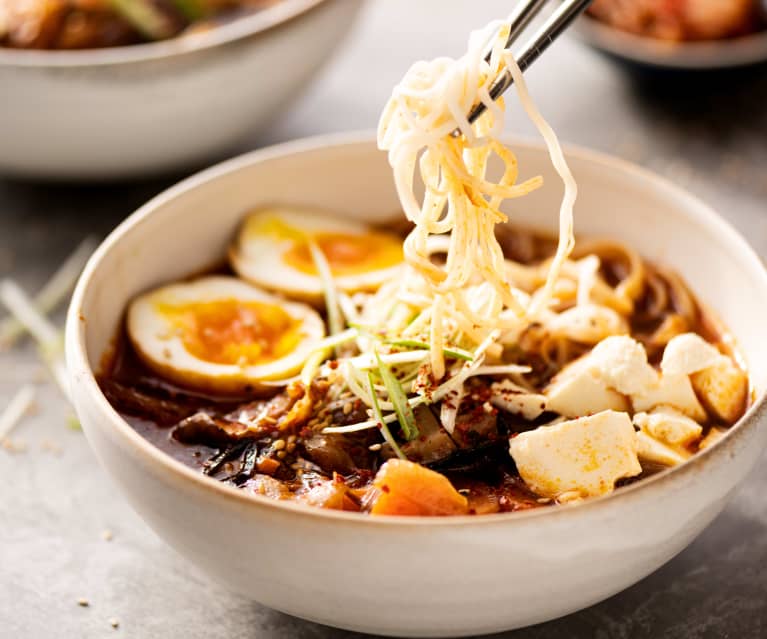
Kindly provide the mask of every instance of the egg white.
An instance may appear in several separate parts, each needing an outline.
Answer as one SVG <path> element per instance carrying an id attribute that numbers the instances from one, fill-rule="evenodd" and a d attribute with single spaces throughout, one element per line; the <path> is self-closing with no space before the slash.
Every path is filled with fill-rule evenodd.
<path id="1" fill-rule="evenodd" d="M 246 218 L 229 252 L 229 258 L 233 269 L 243 278 L 259 286 L 282 293 L 292 298 L 304 300 L 316 304 L 322 300 L 324 288 L 320 275 L 305 273 L 283 259 L 283 255 L 295 244 L 295 239 L 259 232 L 258 226 L 265 220 L 275 219 L 301 234 L 326 233 L 365 236 L 373 232 L 369 226 L 358 221 L 333 216 L 321 211 L 304 210 L 276 207 L 254 211 Z M 335 276 L 334 283 L 338 290 L 350 293 L 361 291 L 374 291 L 383 283 L 397 276 L 402 268 L 402 261 L 390 266 Z M 392 234 L 389 238 L 401 245 L 401 240 Z"/>
<path id="2" fill-rule="evenodd" d="M 232 276 L 206 276 L 191 281 L 167 285 L 139 296 L 129 306 L 126 320 L 127 334 L 139 357 L 152 369 L 163 377 L 180 385 L 198 390 L 234 394 L 263 391 L 271 387 L 263 383 L 287 378 L 298 372 L 319 341 L 325 334 L 325 324 L 315 310 L 305 304 L 282 300 Z M 171 317 L 162 307 L 195 303 L 214 302 L 218 300 L 235 300 L 239 302 L 259 302 L 277 305 L 293 318 L 300 321 L 300 340 L 289 353 L 271 361 L 254 364 L 232 364 L 215 362 L 202 359 L 188 350 Z"/>

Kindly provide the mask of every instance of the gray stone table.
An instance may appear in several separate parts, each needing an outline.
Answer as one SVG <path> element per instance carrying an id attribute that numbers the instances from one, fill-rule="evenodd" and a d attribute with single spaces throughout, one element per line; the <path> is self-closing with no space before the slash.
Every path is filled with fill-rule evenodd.
<path id="1" fill-rule="evenodd" d="M 0 448 L 0 638 L 129 637 L 286 639 L 290 637 L 348 638 L 356 635 L 303 622 L 269 610 L 207 582 L 202 575 L 166 547 L 129 508 L 94 459 L 81 433 L 67 428 L 68 407 L 49 384 L 29 342 L 0 357 L 0 405 L 4 405 L 21 381 L 40 381 L 38 409 L 14 434 L 28 445 L 26 452 L 13 455 Z M 565 141 L 608 151 L 662 172 L 706 199 L 745 234 L 763 256 L 767 248 L 767 70 L 725 74 L 706 80 L 634 75 L 568 38 L 548 52 L 528 74 L 532 90 L 545 114 Z M 563 619 L 529 629 L 503 634 L 505 638 L 755 638 L 767 635 L 767 466 L 758 467 L 721 515 L 688 549 L 644 581 L 603 603 Z M 390 89 L 414 59 L 462 52 L 468 29 L 510 10 L 511 1 L 372 0 L 328 67 L 297 103 L 286 109 L 265 135 L 248 141 L 244 149 L 324 131 L 373 127 Z M 104 234 L 135 207 L 174 180 L 167 178 L 131 185 L 53 186 L 0 180 L 0 275 L 10 274 L 33 292 L 86 233 Z M 528 135 L 533 132 L 521 117 L 511 117 L 509 128 Z M 87 608 L 76 604 L 82 596 L 91 603 Z"/>

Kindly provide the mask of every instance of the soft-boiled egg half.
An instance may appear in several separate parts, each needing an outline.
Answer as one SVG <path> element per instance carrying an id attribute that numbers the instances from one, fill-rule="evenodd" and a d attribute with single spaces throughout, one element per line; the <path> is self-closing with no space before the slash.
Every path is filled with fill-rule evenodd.
<path id="1" fill-rule="evenodd" d="M 285 379 L 297 373 L 326 331 L 323 321 L 314 309 L 301 303 L 284 301 L 234 277 L 226 276 L 208 276 L 190 281 L 168 285 L 143 294 L 132 302 L 127 312 L 127 333 L 134 347 L 144 362 L 159 374 L 182 386 L 205 391 L 237 394 L 263 390 L 266 382 Z"/>
<path id="2" fill-rule="evenodd" d="M 229 253 L 233 269 L 242 277 L 257 285 L 280 292 L 292 297 L 317 303 L 321 300 L 324 288 L 310 248 L 311 243 L 321 251 L 330 269 L 336 288 L 347 293 L 376 290 L 383 282 L 395 276 L 403 261 L 402 240 L 398 235 L 375 230 L 357 221 L 330 216 L 323 212 L 283 208 L 268 208 L 255 211 L 246 218 Z"/>

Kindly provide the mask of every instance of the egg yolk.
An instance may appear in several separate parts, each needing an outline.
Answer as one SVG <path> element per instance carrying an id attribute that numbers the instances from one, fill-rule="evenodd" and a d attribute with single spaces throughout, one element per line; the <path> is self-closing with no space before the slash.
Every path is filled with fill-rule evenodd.
<path id="1" fill-rule="evenodd" d="M 391 267 L 401 262 L 403 258 L 401 241 L 386 234 L 371 232 L 364 235 L 356 235 L 337 233 L 314 233 L 312 238 L 324 255 L 334 276 L 347 276 Z M 301 272 L 311 275 L 317 275 L 317 270 L 307 242 L 295 242 L 290 249 L 283 254 L 283 260 Z"/>
<path id="2" fill-rule="evenodd" d="M 282 358 L 294 350 L 302 338 L 301 321 L 293 317 L 278 305 L 255 301 L 243 301 L 235 299 L 224 299 L 206 302 L 194 302 L 172 305 L 160 304 L 158 310 L 170 319 L 172 325 L 188 352 L 201 360 L 219 364 L 244 366 L 264 364 Z"/>
<path id="3" fill-rule="evenodd" d="M 285 263 L 308 275 L 318 275 L 317 270 L 309 248 L 309 240 L 313 241 L 321 250 L 327 261 L 334 276 L 348 276 L 388 268 L 399 264 L 403 259 L 402 242 L 399 237 L 381 232 L 369 232 L 361 235 L 333 232 L 303 232 L 275 217 L 260 220 L 255 224 L 251 224 L 250 232 L 259 235 L 271 235 L 282 240 L 287 239 L 291 240 L 291 247 L 281 255 Z"/>

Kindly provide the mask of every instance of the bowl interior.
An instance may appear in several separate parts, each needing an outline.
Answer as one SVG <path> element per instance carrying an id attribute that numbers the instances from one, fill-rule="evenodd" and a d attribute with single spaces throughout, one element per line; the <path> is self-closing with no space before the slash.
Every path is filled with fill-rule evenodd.
<path id="1" fill-rule="evenodd" d="M 725 69 L 767 62 L 767 30 L 742 37 L 711 41 L 673 43 L 636 35 L 619 30 L 586 15 L 576 23 L 575 32 L 586 42 L 614 56 L 646 66 L 680 70 L 696 70 Z"/>
<path id="2" fill-rule="evenodd" d="M 81 333 L 91 366 L 96 368 L 115 335 L 128 300 L 144 289 L 198 272 L 220 261 L 244 213 L 257 206 L 281 203 L 325 209 L 354 218 L 383 222 L 400 213 L 386 154 L 380 152 L 368 136 L 351 141 L 336 137 L 297 142 L 250 153 L 198 174 L 155 198 L 122 224 L 104 243 L 87 267 L 80 311 L 86 320 Z M 677 270 L 701 300 L 716 312 L 733 333 L 750 370 L 752 382 L 759 395 L 767 386 L 767 341 L 762 337 L 767 300 L 767 276 L 759 259 L 737 233 L 697 199 L 668 182 L 632 165 L 590 152 L 572 150 L 567 154 L 580 189 L 575 213 L 577 234 L 613 238 L 630 244 L 646 257 Z M 545 150 L 539 144 L 511 143 L 517 154 L 522 178 L 542 174 L 546 184 L 534 194 L 508 203 L 507 210 L 513 223 L 555 231 L 562 189 Z"/>

